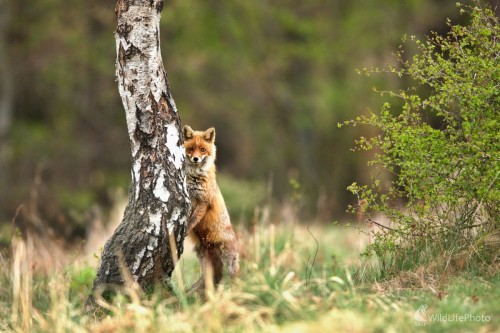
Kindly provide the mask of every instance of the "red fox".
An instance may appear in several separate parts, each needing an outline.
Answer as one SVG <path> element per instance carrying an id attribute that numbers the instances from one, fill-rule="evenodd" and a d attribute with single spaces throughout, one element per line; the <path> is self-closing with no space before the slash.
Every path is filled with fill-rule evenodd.
<path id="1" fill-rule="evenodd" d="M 192 291 L 205 288 L 206 266 L 211 264 L 213 271 L 213 282 L 216 286 L 223 277 L 223 269 L 225 265 L 232 279 L 239 273 L 239 257 L 237 240 L 230 222 L 230 218 L 222 195 L 216 181 L 216 175 L 215 160 L 216 156 L 215 135 L 215 128 L 210 128 L 205 131 L 193 131 L 191 127 L 184 126 L 183 131 L 186 156 L 185 167 L 187 186 L 192 205 L 191 213 L 188 221 L 187 234 L 196 244 L 195 248 L 202 270 L 202 277 L 191 287 Z"/>

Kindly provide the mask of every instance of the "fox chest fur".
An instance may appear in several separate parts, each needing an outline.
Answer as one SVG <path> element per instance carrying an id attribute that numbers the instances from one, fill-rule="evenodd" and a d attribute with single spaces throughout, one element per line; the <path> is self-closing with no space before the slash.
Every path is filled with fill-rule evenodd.
<path id="1" fill-rule="evenodd" d="M 223 243 L 234 239 L 234 234 L 224 200 L 216 181 L 215 155 L 216 149 L 212 141 L 213 137 L 203 135 L 199 132 L 193 132 L 192 136 L 188 136 L 185 145 L 187 158 L 185 167 L 187 186 L 192 205 L 192 211 L 189 219 L 191 226 L 188 225 L 188 230 L 192 233 L 191 238 L 195 237 L 206 246 L 210 245 Z"/>
<path id="2" fill-rule="evenodd" d="M 193 213 L 197 212 L 197 208 L 201 205 L 206 205 L 206 210 L 204 215 L 193 229 L 193 232 L 203 244 L 217 244 L 223 242 L 227 236 L 228 232 L 232 233 L 232 229 L 229 216 L 222 196 L 215 180 L 215 170 L 206 174 L 196 172 L 187 174 L 187 181 L 188 189 L 191 199 Z"/>

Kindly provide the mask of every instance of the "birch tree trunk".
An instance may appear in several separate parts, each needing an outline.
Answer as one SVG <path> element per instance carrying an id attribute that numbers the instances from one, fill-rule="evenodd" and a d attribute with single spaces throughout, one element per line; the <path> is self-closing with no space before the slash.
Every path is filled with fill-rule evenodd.
<path id="1" fill-rule="evenodd" d="M 117 54 L 116 73 L 119 90 L 125 110 L 132 155 L 132 181 L 129 193 L 129 200 L 121 223 L 103 249 L 100 266 L 94 281 L 93 292 L 106 285 L 121 285 L 125 282 L 121 272 L 125 268 L 132 278 L 143 287 L 170 279 L 175 264 L 170 250 L 177 248 L 176 258 L 182 253 L 185 228 L 190 206 L 183 168 L 184 157 L 183 140 L 180 129 L 180 118 L 171 94 L 166 73 L 163 67 L 160 50 L 159 31 L 160 14 L 163 4 L 163 0 L 118 0 L 116 10 L 118 21 L 115 37 Z M 175 240 L 175 247 L 171 246 L 169 239 Z"/>

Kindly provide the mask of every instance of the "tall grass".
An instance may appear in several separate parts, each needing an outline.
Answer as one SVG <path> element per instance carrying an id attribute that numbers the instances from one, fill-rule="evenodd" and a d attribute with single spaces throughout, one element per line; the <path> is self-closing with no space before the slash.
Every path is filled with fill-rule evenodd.
<path id="1" fill-rule="evenodd" d="M 301 320 L 308 320 L 327 309 L 333 307 L 335 293 L 348 290 L 348 282 L 333 273 L 345 274 L 341 267 L 332 265 L 335 249 L 326 242 L 335 235 L 314 231 L 321 242 L 321 247 L 317 250 L 317 244 L 306 229 L 294 227 L 279 227 L 271 226 L 258 228 L 253 234 L 239 234 L 243 241 L 241 278 L 234 281 L 224 281 L 217 289 L 209 290 L 204 297 L 185 295 L 184 284 L 188 286 L 200 275 L 197 260 L 192 252 L 187 251 L 180 260 L 172 277 L 173 292 L 160 291 L 147 296 L 135 288 L 126 288 L 110 304 L 100 303 L 107 310 L 101 317 L 83 313 L 83 303 L 91 285 L 93 275 L 88 275 L 89 269 L 78 262 L 62 271 L 56 269 L 47 274 L 34 272 L 33 242 L 30 236 L 25 241 L 19 238 L 12 240 L 11 258 L 1 257 L 2 270 L 0 278 L 2 292 L 0 308 L 1 317 L 0 326 L 1 331 L 114 331 L 118 330 L 149 331 L 169 327 L 169 331 L 191 331 L 220 332 L 222 328 L 232 328 L 236 331 L 262 330 L 266 327 Z"/>
<path id="2" fill-rule="evenodd" d="M 145 293 L 131 285 L 125 288 L 110 303 L 100 302 L 104 310 L 97 313 L 85 313 L 83 306 L 91 286 L 94 270 L 86 263 L 78 260 L 62 269 L 56 268 L 49 272 L 37 270 L 34 242 L 29 236 L 26 240 L 14 238 L 9 256 L 4 252 L 0 258 L 0 331 L 13 332 L 284 332 L 292 331 L 305 332 L 348 332 L 405 331 L 418 330 L 413 321 L 413 314 L 422 301 L 432 305 L 435 300 L 430 289 L 420 294 L 402 294 L 381 283 L 362 286 L 353 274 L 360 267 L 353 265 L 364 245 L 359 243 L 360 234 L 352 229 L 336 228 L 312 228 L 288 225 L 261 224 L 252 232 L 239 232 L 243 244 L 240 277 L 234 281 L 224 280 L 221 285 L 201 296 L 186 294 L 184 290 L 197 279 L 200 273 L 196 257 L 189 247 L 180 259 L 172 278 L 172 290 L 158 289 L 151 293 Z M 499 292 L 494 290 L 495 282 L 483 282 L 484 297 L 497 297 Z M 473 304 L 470 311 L 477 313 L 486 313 L 493 300 Z M 452 308 L 462 306 L 458 299 L 451 304 Z M 464 328 L 476 328 L 483 324 L 475 323 Z M 486 323 L 486 328 L 491 328 L 494 323 Z M 444 326 L 435 326 L 437 332 Z M 467 292 L 459 288 L 459 292 Z"/>

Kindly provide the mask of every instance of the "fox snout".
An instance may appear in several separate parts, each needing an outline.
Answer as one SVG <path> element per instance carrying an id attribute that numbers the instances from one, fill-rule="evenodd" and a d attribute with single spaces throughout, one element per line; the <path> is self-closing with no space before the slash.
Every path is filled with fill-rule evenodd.
<path id="1" fill-rule="evenodd" d="M 205 157 L 205 156 L 201 155 L 203 156 L 188 156 L 191 162 L 195 164 L 197 164 L 202 163 Z"/>
<path id="2" fill-rule="evenodd" d="M 195 147 L 196 148 L 191 147 L 186 149 L 186 156 L 189 162 L 194 165 L 203 165 L 208 161 L 209 157 L 207 150 L 203 148 Z"/>

